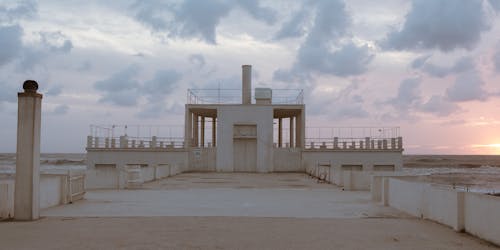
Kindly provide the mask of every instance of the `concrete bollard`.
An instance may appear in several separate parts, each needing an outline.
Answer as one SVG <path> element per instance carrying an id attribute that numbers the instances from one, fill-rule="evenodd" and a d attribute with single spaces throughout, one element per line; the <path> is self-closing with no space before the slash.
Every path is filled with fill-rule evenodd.
<path id="1" fill-rule="evenodd" d="M 41 119 L 41 101 L 43 96 L 39 93 L 37 93 L 38 85 L 34 80 L 26 80 L 23 85 L 24 92 L 18 93 L 18 113 L 17 136 L 16 170 L 14 199 L 14 218 L 17 220 L 35 220 L 39 219 L 40 192 L 40 184 L 39 180 L 40 176 L 39 170 L 40 158 L 40 141 Z"/>

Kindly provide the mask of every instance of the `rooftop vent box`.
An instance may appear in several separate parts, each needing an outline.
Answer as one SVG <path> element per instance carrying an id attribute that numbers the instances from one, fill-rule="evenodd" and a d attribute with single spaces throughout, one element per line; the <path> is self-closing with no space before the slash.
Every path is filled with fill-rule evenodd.
<path id="1" fill-rule="evenodd" d="M 255 88 L 255 95 L 256 104 L 271 104 L 272 100 L 272 89 L 268 88 Z"/>

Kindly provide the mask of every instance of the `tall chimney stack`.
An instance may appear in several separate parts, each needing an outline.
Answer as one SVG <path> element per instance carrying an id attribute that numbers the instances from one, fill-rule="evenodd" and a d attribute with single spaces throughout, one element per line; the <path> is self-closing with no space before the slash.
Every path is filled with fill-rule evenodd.
<path id="1" fill-rule="evenodd" d="M 251 104 L 251 65 L 242 65 L 242 104 Z"/>

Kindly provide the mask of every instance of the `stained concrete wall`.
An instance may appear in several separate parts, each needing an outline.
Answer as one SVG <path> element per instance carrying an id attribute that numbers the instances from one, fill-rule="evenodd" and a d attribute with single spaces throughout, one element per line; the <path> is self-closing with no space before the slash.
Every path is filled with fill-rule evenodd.
<path id="1" fill-rule="evenodd" d="M 432 220 L 451 227 L 455 230 L 460 231 L 464 230 L 478 237 L 500 245 L 500 197 L 483 194 L 459 191 L 443 186 L 439 186 L 430 183 L 418 182 L 414 180 L 405 180 L 400 177 L 384 177 L 382 183 L 382 190 L 383 202 L 390 206 L 418 217 Z"/>
<path id="2" fill-rule="evenodd" d="M 273 150 L 274 168 L 274 172 L 304 172 L 305 170 L 301 163 L 301 148 L 274 148 Z"/>
<path id="3" fill-rule="evenodd" d="M 189 157 L 188 171 L 210 172 L 214 172 L 216 169 L 216 155 L 217 149 L 212 147 L 213 148 L 191 148 L 189 151 Z"/>
<path id="4" fill-rule="evenodd" d="M 217 107 L 217 157 L 216 161 L 217 171 L 222 172 L 234 172 L 233 145 L 233 129 L 235 124 L 243 124 L 256 125 L 257 129 L 257 148 L 256 171 L 264 173 L 273 171 L 273 106 L 269 105 L 222 105 Z"/>
<path id="5" fill-rule="evenodd" d="M 69 201 L 68 197 L 69 191 L 67 184 L 69 176 L 66 171 L 48 171 L 53 173 L 40 173 L 40 209 L 42 209 L 68 203 Z M 11 179 L 0 179 L 0 218 L 4 219 L 7 218 L 12 218 L 14 214 L 14 179 L 10 178 Z"/>
<path id="6" fill-rule="evenodd" d="M 86 170 L 86 189 L 121 189 L 126 188 L 127 184 L 127 168 L 118 168 L 111 165 L 107 166 L 104 166 Z M 178 165 L 161 164 L 152 166 L 146 165 L 141 166 L 141 177 L 142 181 L 146 182 L 156 180 L 181 173 L 181 171 Z"/>
<path id="7" fill-rule="evenodd" d="M 497 197 L 488 195 L 472 193 L 466 193 L 464 200 L 464 225 L 465 231 L 469 233 L 494 243 L 500 246 L 500 197 Z"/>
<path id="8" fill-rule="evenodd" d="M 340 186 L 344 186 L 344 179 L 342 165 L 361 165 L 363 171 L 374 171 L 373 165 L 394 165 L 396 171 L 402 168 L 402 151 L 389 151 L 391 150 L 383 151 L 362 151 L 332 150 L 327 150 L 315 149 L 313 150 L 304 150 L 302 153 L 302 167 L 308 174 L 316 167 L 319 162 L 330 162 L 331 166 L 331 173 L 329 177 L 330 182 Z"/>

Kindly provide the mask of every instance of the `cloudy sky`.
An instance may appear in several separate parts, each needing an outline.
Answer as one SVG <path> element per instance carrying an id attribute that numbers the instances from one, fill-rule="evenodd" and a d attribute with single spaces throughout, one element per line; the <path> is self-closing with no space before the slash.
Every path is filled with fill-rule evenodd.
<path id="1" fill-rule="evenodd" d="M 17 94 L 24 80 L 33 79 L 39 82 L 43 95 L 42 152 L 83 152 L 90 124 L 159 124 L 182 125 L 187 88 L 240 88 L 241 64 L 253 64 L 253 87 L 304 88 L 307 113 L 307 126 L 399 126 L 405 141 L 405 153 L 500 154 L 500 0 L 388 0 L 384 1 L 350 0 L 259 1 L 245 0 L 114 1 L 72 0 L 16 1 L 2 0 L 0 7 L 0 152 L 14 152 L 16 143 Z"/>

